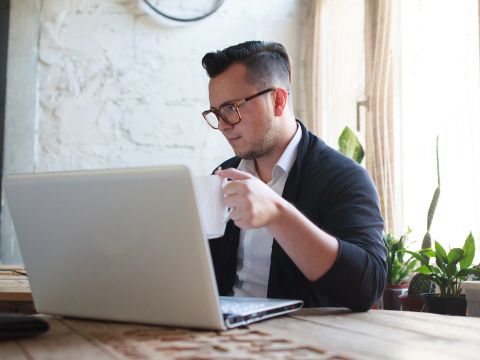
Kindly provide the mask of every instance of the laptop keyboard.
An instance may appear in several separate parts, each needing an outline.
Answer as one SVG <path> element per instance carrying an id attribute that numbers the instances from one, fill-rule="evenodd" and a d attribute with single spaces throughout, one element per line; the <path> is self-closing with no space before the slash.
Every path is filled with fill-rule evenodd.
<path id="1" fill-rule="evenodd" d="M 221 310 L 223 314 L 243 314 L 255 312 L 257 310 L 262 310 L 269 305 L 272 305 L 267 303 L 260 300 L 249 300 L 234 298 L 230 298 L 228 299 L 221 299 L 220 302 Z"/>
<path id="2" fill-rule="evenodd" d="M 272 317 L 278 315 L 285 314 L 297 310 L 302 307 L 302 301 L 296 300 L 272 299 L 244 297 L 220 296 L 220 305 L 227 328 L 230 328 L 248 324 L 257 321 Z"/>

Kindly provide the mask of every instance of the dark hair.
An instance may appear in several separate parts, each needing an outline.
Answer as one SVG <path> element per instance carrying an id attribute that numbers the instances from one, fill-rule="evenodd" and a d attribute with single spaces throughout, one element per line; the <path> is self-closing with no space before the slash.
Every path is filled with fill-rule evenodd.
<path id="1" fill-rule="evenodd" d="M 202 60 L 202 64 L 211 79 L 223 72 L 233 63 L 239 63 L 244 65 L 247 69 L 247 82 L 263 87 L 274 86 L 273 82 L 278 81 L 289 90 L 291 79 L 291 66 L 289 57 L 283 45 L 275 42 L 259 41 L 249 41 L 237 45 L 231 46 L 222 50 L 207 53 Z"/>

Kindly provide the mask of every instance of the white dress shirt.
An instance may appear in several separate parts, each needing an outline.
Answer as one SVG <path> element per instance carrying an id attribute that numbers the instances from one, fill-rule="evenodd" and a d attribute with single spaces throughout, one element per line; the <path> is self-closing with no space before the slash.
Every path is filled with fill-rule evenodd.
<path id="1" fill-rule="evenodd" d="M 240 230 L 239 247 L 237 255 L 237 265 L 236 276 L 233 288 L 234 296 L 253 297 L 267 297 L 268 284 L 271 259 L 271 253 L 273 241 L 273 236 L 266 227 L 256 229 Z M 301 128 L 297 124 L 297 131 L 280 158 L 272 170 L 272 179 L 267 185 L 281 197 L 289 173 L 296 159 L 298 147 L 302 134 Z M 239 164 L 238 169 L 249 173 L 259 178 L 258 174 L 255 169 L 255 164 L 254 160 L 244 160 L 243 158 Z"/>

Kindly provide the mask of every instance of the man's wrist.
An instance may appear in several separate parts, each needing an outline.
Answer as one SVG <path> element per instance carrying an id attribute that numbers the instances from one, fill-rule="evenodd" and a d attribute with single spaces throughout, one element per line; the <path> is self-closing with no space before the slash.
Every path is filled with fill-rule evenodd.
<path id="1" fill-rule="evenodd" d="M 274 203 L 274 214 L 271 220 L 270 221 L 267 225 L 267 227 L 276 227 L 288 221 L 288 214 L 291 213 L 293 207 L 294 210 L 296 208 L 290 203 L 286 200 L 280 196 L 278 196 L 278 197 Z"/>

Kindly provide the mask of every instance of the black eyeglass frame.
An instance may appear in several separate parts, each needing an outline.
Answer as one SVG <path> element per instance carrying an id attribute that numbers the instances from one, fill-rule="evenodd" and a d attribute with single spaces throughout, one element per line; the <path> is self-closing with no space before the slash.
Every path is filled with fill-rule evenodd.
<path id="1" fill-rule="evenodd" d="M 209 110 L 202 112 L 203 117 L 209 126 L 214 129 L 218 129 L 218 127 L 213 126 L 207 119 L 208 114 L 212 113 L 217 116 L 217 122 L 221 118 L 224 122 L 230 125 L 235 125 L 241 122 L 242 118 L 238 108 L 243 105 L 247 102 L 255 98 L 265 94 L 269 92 L 277 90 L 279 88 L 271 87 L 273 88 L 268 88 L 238 101 L 234 102 L 228 102 L 222 105 L 218 108 L 211 107 Z M 221 115 L 220 111 L 223 107 L 227 106 L 231 106 L 233 105 L 238 116 L 238 121 L 234 122 L 231 122 L 227 120 Z"/>

